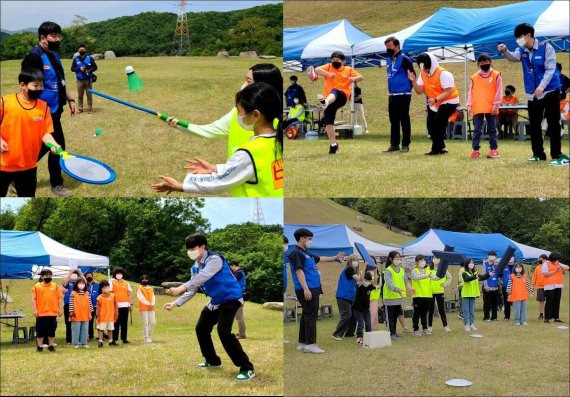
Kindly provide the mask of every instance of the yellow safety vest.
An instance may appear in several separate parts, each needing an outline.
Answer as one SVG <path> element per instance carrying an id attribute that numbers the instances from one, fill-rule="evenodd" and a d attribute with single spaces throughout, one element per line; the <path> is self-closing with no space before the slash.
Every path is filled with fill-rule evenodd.
<path id="1" fill-rule="evenodd" d="M 291 106 L 289 112 L 289 119 L 301 109 L 304 109 L 303 105 L 299 104 L 297 105 Z M 300 122 L 304 122 L 305 118 L 305 111 L 303 111 L 297 118 Z"/>
<path id="2" fill-rule="evenodd" d="M 276 137 L 257 137 L 244 144 L 239 150 L 247 151 L 253 160 L 256 175 L 255 182 L 247 182 L 235 187 L 231 189 L 231 197 L 283 197 L 283 187 L 284 177 L 282 152 Z"/>
<path id="3" fill-rule="evenodd" d="M 430 277 L 420 280 L 414 280 L 412 277 L 412 287 L 415 291 L 414 297 L 423 298 L 432 298 L 432 293 L 430 283 Z M 429 276 L 431 272 L 430 268 L 425 268 L 425 274 Z M 418 274 L 421 274 L 419 269 L 417 267 L 412 270 Z"/>
<path id="4" fill-rule="evenodd" d="M 442 294 L 444 293 L 444 289 L 443 284 L 446 282 L 447 278 L 446 276 L 438 280 L 436 280 L 430 279 L 430 285 L 432 294 Z M 435 269 L 434 271 L 433 269 L 434 274 L 436 273 Z"/>
<path id="5" fill-rule="evenodd" d="M 406 297 L 406 292 L 404 276 L 404 270 L 401 266 L 399 273 L 395 272 L 391 265 L 386 269 L 392 274 L 392 280 L 394 285 L 402 290 L 402 295 L 399 294 L 391 290 L 388 286 L 387 282 L 384 283 L 383 290 L 383 298 L 386 300 L 401 299 L 402 297 Z"/>
<path id="6" fill-rule="evenodd" d="M 254 136 L 254 131 L 248 131 L 242 128 L 237 121 L 238 111 L 235 106 L 232 111 L 232 116 L 230 124 L 228 139 L 227 158 L 229 159 L 238 149 L 242 147 L 249 142 L 250 138 Z"/>
<path id="7" fill-rule="evenodd" d="M 479 283 L 478 278 L 476 279 L 468 282 L 464 282 L 463 285 L 461 293 L 462 298 L 464 298 L 475 297 L 475 298 L 480 296 Z M 470 273 L 465 270 L 463 271 L 468 273 Z"/>
<path id="8" fill-rule="evenodd" d="M 458 273 L 458 277 L 460 287 L 461 286 L 463 286 L 464 282 L 462 275 L 465 270 L 463 267 L 461 267 Z"/>

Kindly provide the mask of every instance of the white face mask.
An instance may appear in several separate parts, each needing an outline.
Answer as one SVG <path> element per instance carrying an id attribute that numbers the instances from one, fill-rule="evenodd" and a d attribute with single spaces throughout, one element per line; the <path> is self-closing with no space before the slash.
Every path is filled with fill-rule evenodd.
<path id="1" fill-rule="evenodd" d="M 74 282 L 78 279 L 78 278 L 77 274 L 73 274 L 70 276 L 70 280 Z"/>
<path id="2" fill-rule="evenodd" d="M 489 262 L 494 262 L 496 259 L 496 257 L 494 256 L 489 256 L 488 258 Z"/>
<path id="3" fill-rule="evenodd" d="M 426 265 L 426 264 L 425 260 L 421 260 L 418 264 L 418 265 L 420 268 L 424 268 Z"/>
<path id="4" fill-rule="evenodd" d="M 473 269 L 474 268 L 474 264 L 472 263 L 471 262 L 468 266 L 469 269 Z"/>
<path id="5" fill-rule="evenodd" d="M 200 252 L 199 249 L 194 249 L 196 250 L 188 250 L 187 252 L 190 259 L 194 261 L 200 256 Z"/>
<path id="6" fill-rule="evenodd" d="M 294 101 L 295 104 L 299 104 L 299 99 L 295 98 Z"/>
<path id="7" fill-rule="evenodd" d="M 394 264 L 399 265 L 400 265 L 402 261 L 400 260 L 402 259 L 394 259 L 393 262 Z"/>
<path id="8" fill-rule="evenodd" d="M 247 81 L 245 82 L 244 82 L 240 88 L 240 92 L 242 90 L 249 85 Z"/>
<path id="9" fill-rule="evenodd" d="M 306 248 L 310 248 L 312 244 L 312 240 L 306 240 L 305 242 L 305 246 Z"/>
<path id="10" fill-rule="evenodd" d="M 118 280 L 122 280 L 123 278 L 123 274 L 117 273 L 119 274 L 116 274 L 115 278 Z"/>
<path id="11" fill-rule="evenodd" d="M 516 42 L 518 46 L 522 47 L 526 44 L 526 40 L 525 40 L 524 36 L 520 36 L 522 37 L 516 39 Z"/>
<path id="12" fill-rule="evenodd" d="M 286 252 L 288 249 L 288 245 L 286 244 L 284 244 L 283 247 L 284 252 Z"/>
<path id="13" fill-rule="evenodd" d="M 520 267 L 515 269 L 516 273 L 521 273 L 522 271 L 522 270 Z"/>
<path id="14" fill-rule="evenodd" d="M 440 262 L 440 259 L 436 257 L 434 257 L 433 260 L 433 264 L 437 266 Z"/>
<path id="15" fill-rule="evenodd" d="M 254 126 L 255 122 L 252 124 L 251 125 L 245 124 L 243 120 L 247 115 L 241 116 L 242 115 L 237 115 L 237 120 L 240 127 L 247 131 L 254 131 Z"/>
<path id="16" fill-rule="evenodd" d="M 82 284 L 78 284 L 78 289 L 80 290 L 84 290 L 85 286 L 85 284 L 81 283 Z"/>
<path id="17" fill-rule="evenodd" d="M 365 281 L 364 283 L 363 281 L 363 285 L 366 287 L 367 287 L 371 284 L 370 283 L 369 281 Z"/>
<path id="18" fill-rule="evenodd" d="M 423 62 L 419 64 L 420 70 L 421 71 L 425 70 L 424 69 L 424 63 Z"/>
<path id="19" fill-rule="evenodd" d="M 352 267 L 355 268 L 359 267 L 358 266 L 358 261 L 353 261 L 352 263 Z"/>

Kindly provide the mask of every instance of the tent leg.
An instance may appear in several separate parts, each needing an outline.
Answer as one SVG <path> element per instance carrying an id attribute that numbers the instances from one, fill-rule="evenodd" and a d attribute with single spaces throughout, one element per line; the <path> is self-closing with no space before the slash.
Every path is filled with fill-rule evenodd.
<path id="1" fill-rule="evenodd" d="M 464 45 L 464 88 L 465 102 L 465 106 L 467 106 L 468 93 L 467 90 L 467 51 L 468 47 Z M 466 130 L 465 133 L 465 140 L 468 141 L 468 135 Z M 466 111 L 466 116 L 468 119 L 468 114 Z M 464 124 L 467 125 L 467 124 L 468 123 Z"/>

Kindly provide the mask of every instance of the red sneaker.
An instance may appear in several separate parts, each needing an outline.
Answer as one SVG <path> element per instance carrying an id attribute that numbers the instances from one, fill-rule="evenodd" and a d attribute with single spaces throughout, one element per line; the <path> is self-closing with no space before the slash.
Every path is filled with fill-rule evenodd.
<path id="1" fill-rule="evenodd" d="M 469 158 L 474 159 L 474 158 L 478 158 L 480 155 L 480 154 L 479 150 L 473 150 L 470 155 Z"/>
<path id="2" fill-rule="evenodd" d="M 499 158 L 500 156 L 498 150 L 494 149 L 488 153 L 486 157 L 489 158 Z"/>

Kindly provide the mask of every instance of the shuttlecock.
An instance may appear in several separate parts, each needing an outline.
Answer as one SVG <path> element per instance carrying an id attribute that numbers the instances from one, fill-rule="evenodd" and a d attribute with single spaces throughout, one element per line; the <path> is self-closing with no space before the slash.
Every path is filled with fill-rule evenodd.
<path id="1" fill-rule="evenodd" d="M 141 91 L 144 87 L 143 83 L 140 79 L 135 72 L 133 67 L 128 65 L 125 69 L 126 75 L 127 73 L 128 82 L 128 86 L 130 91 L 133 92 Z"/>
<path id="2" fill-rule="evenodd" d="M 103 129 L 99 127 L 100 128 L 97 128 L 94 135 L 95 137 L 101 135 L 103 133 Z"/>

